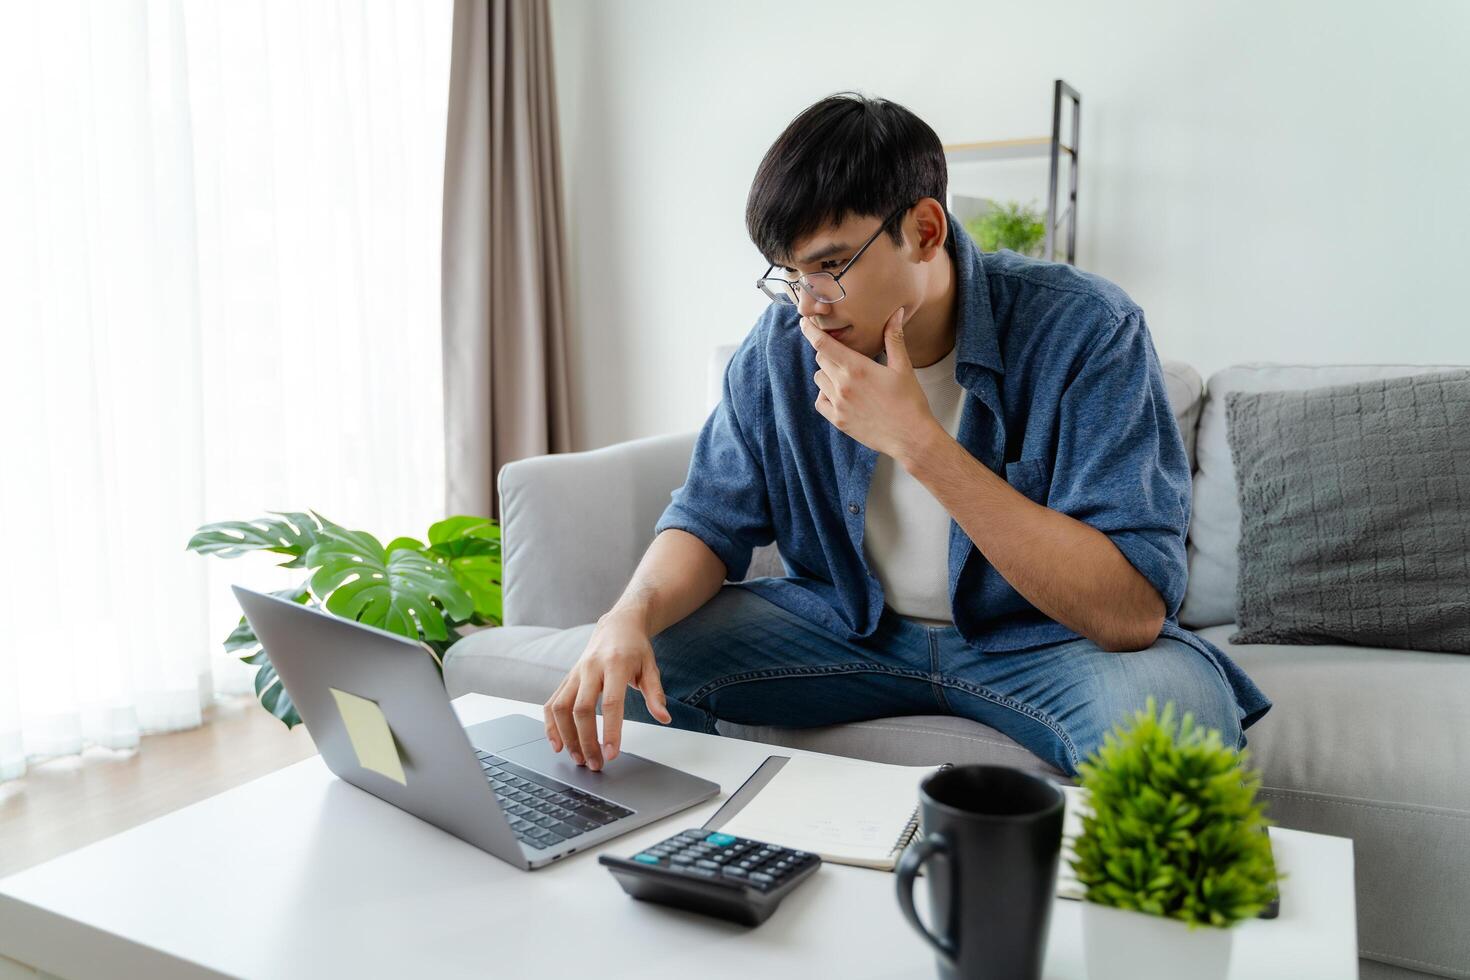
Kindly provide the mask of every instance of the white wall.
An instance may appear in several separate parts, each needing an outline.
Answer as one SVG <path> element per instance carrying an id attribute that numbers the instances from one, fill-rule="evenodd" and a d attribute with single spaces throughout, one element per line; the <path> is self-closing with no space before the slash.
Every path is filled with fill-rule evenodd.
<path id="1" fill-rule="evenodd" d="M 834 90 L 856 89 L 903 103 L 931 124 L 945 143 L 1049 133 L 1052 79 L 1064 77 L 1082 94 L 1079 265 L 1120 283 L 1144 308 L 1161 354 L 1193 362 L 1204 374 L 1240 360 L 1470 362 L 1470 311 L 1458 285 L 1470 255 L 1470 2 L 1106 2 L 853 2 L 837 5 L 743 2 L 553 0 L 553 16 L 571 248 L 575 435 L 579 448 L 698 426 L 705 412 L 705 362 L 713 345 L 739 341 L 764 304 L 752 283 L 765 267 L 743 230 L 744 202 L 758 161 L 789 119 Z M 1045 199 L 1046 163 L 1004 164 L 996 186 L 1007 195 Z"/>

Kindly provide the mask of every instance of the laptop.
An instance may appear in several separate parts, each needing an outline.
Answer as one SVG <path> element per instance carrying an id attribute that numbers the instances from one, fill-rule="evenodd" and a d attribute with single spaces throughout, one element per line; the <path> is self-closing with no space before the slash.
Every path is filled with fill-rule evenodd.
<path id="1" fill-rule="evenodd" d="M 521 869 L 534 870 L 707 800 L 719 792 L 718 784 L 624 751 L 597 772 L 575 764 L 566 753 L 555 753 L 546 737 L 544 720 L 517 713 L 464 728 L 455 715 L 429 645 L 281 598 L 234 586 L 233 591 L 328 767 L 339 778 Z M 369 722 L 375 717 L 390 757 L 396 749 L 397 764 L 382 764 L 360 753 L 373 733 L 360 712 L 365 708 Z M 384 719 L 391 738 L 380 730 Z"/>

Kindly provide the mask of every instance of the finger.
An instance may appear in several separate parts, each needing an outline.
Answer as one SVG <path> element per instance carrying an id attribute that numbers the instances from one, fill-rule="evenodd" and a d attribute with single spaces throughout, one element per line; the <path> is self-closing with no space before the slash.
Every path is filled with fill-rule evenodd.
<path id="1" fill-rule="evenodd" d="M 905 327 L 905 309 L 901 307 L 894 312 L 885 325 L 885 347 L 887 354 L 887 363 L 889 367 L 909 374 L 914 370 L 906 348 Z"/>
<path id="2" fill-rule="evenodd" d="M 805 317 L 801 317 L 799 321 L 801 331 L 809 344 L 816 350 L 820 352 L 822 338 L 824 337 L 823 332 Z"/>
<path id="3" fill-rule="evenodd" d="M 560 736 L 574 762 L 579 765 L 583 764 L 584 759 L 572 714 L 572 710 L 580 683 L 579 673 L 574 670 L 564 682 L 560 693 L 553 700 L 553 716 Z"/>
<path id="4" fill-rule="evenodd" d="M 602 701 L 603 732 L 602 737 L 601 754 L 604 761 L 611 761 L 617 753 L 620 743 L 625 701 L 629 678 L 621 673 L 610 670 L 605 677 Z"/>
<path id="5" fill-rule="evenodd" d="M 584 755 L 587 766 L 596 772 L 602 765 L 602 756 L 598 738 L 596 705 L 600 692 L 601 678 L 595 675 L 585 680 L 580 687 L 572 709 L 572 715 L 576 730 L 579 744 Z"/>
<path id="6" fill-rule="evenodd" d="M 817 354 L 815 358 L 815 362 L 820 370 L 826 373 L 829 378 L 834 376 L 842 370 L 839 366 L 835 364 L 831 358 L 823 354 Z"/>
<path id="7" fill-rule="evenodd" d="M 819 328 L 814 328 L 820 335 L 821 346 L 813 349 L 826 359 L 822 366 L 830 373 L 859 373 L 863 364 L 869 360 L 857 351 L 834 339 Z"/>
<path id="8" fill-rule="evenodd" d="M 803 317 L 800 322 L 803 335 L 816 353 L 819 363 L 830 371 L 833 365 L 841 367 L 850 364 L 853 358 L 860 356 L 841 343 L 832 339 L 827 333 L 817 326 L 808 317 Z"/>
<path id="9" fill-rule="evenodd" d="M 834 414 L 835 406 L 825 393 L 821 393 L 817 398 L 814 406 L 819 414 L 835 425 Z"/>
<path id="10" fill-rule="evenodd" d="M 666 696 L 661 684 L 661 676 L 654 657 L 650 655 L 646 657 L 639 679 L 639 688 L 644 697 L 645 704 L 652 716 L 663 724 L 672 723 L 672 717 L 667 708 Z"/>
<path id="11" fill-rule="evenodd" d="M 560 752 L 564 744 L 557 726 L 553 709 L 553 702 L 560 693 L 565 684 L 565 678 L 550 698 L 543 704 L 543 713 L 547 739 L 555 752 Z"/>
<path id="12" fill-rule="evenodd" d="M 819 370 L 814 375 L 814 380 L 818 388 L 820 393 L 827 396 L 830 401 L 836 392 L 834 383 L 824 370 Z"/>
<path id="13" fill-rule="evenodd" d="M 861 376 L 862 366 L 845 359 L 841 359 L 831 352 L 837 349 L 848 350 L 838 342 L 829 342 L 830 346 L 824 348 L 827 352 L 816 355 L 815 360 L 819 367 L 831 378 L 835 380 L 842 380 Z"/>

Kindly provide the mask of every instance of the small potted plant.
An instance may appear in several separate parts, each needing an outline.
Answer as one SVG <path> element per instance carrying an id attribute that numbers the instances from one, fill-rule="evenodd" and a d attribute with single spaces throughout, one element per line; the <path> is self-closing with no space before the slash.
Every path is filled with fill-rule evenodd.
<path id="1" fill-rule="evenodd" d="M 1262 805 L 1256 799 L 1260 775 L 1244 766 L 1248 753 L 1224 745 L 1218 731 L 1199 728 L 1188 712 L 1176 726 L 1172 701 L 1159 714 L 1152 696 L 1127 727 L 1119 726 L 1078 770 L 1087 797 L 1071 865 L 1086 893 L 1082 913 L 1085 955 L 1089 976 L 1098 978 L 1223 980 L 1228 971 L 1235 923 L 1255 916 L 1277 896 L 1277 880 Z"/>
<path id="2" fill-rule="evenodd" d="M 501 625 L 501 533 L 498 523 L 487 518 L 460 515 L 435 523 L 428 529 L 427 544 L 411 537 L 396 537 L 384 545 L 369 532 L 347 529 L 314 512 L 275 512 L 255 520 L 218 522 L 200 526 L 185 547 L 199 554 L 231 559 L 256 550 L 287 556 L 279 567 L 311 572 L 299 585 L 271 594 L 296 602 L 324 608 L 327 612 L 422 641 L 442 671 L 442 658 L 452 644 L 473 628 Z M 224 642 L 225 651 L 257 668 L 253 687 L 262 706 L 290 728 L 302 721 L 248 621 L 243 616 Z"/>
<path id="3" fill-rule="evenodd" d="M 1015 201 L 1000 203 L 987 202 L 987 209 L 964 222 L 965 228 L 982 252 L 993 252 L 1003 249 L 1009 249 L 1025 256 L 1040 257 L 1044 248 L 1045 236 L 1045 217 L 1035 207 Z"/>

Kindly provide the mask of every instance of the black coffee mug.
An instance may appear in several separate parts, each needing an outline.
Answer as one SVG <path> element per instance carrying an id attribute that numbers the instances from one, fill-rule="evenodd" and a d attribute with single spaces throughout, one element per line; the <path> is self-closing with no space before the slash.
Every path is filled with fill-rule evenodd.
<path id="1" fill-rule="evenodd" d="M 1016 979 L 1041 977 L 1061 843 L 1064 806 L 1063 791 L 1044 778 L 1005 766 L 970 765 L 944 769 L 927 778 L 920 787 L 920 832 L 902 856 L 897 871 L 898 898 L 905 917 L 937 950 L 940 977 Z M 927 860 L 931 915 L 936 932 L 930 932 L 919 919 L 913 900 L 914 877 Z"/>

